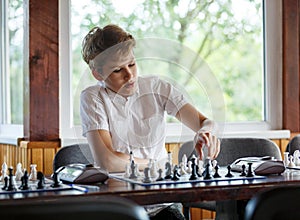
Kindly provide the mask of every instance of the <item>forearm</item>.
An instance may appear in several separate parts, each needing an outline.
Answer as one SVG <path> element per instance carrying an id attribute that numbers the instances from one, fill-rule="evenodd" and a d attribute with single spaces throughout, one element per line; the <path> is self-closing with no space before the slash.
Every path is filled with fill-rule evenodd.
<path id="1" fill-rule="evenodd" d="M 113 149 L 112 144 L 111 138 L 109 132 L 100 130 L 98 131 L 91 131 L 87 133 L 87 138 L 96 164 L 110 172 L 121 172 L 125 170 L 126 165 L 130 163 L 130 155 L 124 153 L 118 152 Z M 134 158 L 135 163 L 138 164 L 139 168 L 143 169 L 148 162 L 146 159 Z"/>

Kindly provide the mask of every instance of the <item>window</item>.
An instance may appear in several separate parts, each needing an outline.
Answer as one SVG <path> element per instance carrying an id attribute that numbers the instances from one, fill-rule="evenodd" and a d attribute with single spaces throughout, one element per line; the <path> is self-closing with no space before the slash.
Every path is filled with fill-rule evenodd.
<path id="1" fill-rule="evenodd" d="M 83 88 L 95 82 L 80 55 L 81 42 L 85 34 L 94 26 L 104 26 L 110 23 L 116 23 L 132 34 L 138 39 L 144 39 L 149 37 L 162 39 L 175 43 L 176 50 L 180 44 L 189 52 L 193 54 L 199 54 L 199 58 L 203 60 L 221 90 L 223 96 L 220 105 L 221 111 L 225 111 L 225 116 L 220 120 L 226 123 L 226 131 L 264 130 L 281 128 L 281 118 L 274 116 L 280 114 L 281 101 L 274 96 L 281 93 L 280 89 L 276 90 L 279 84 L 278 80 L 280 72 L 280 38 L 281 30 L 272 28 L 276 22 L 281 23 L 280 16 L 280 3 L 267 0 L 261 0 L 225 1 L 221 0 L 211 1 L 154 1 L 146 1 L 140 0 L 127 2 L 123 4 L 118 1 L 105 1 L 91 0 L 83 2 L 71 0 L 69 13 L 72 42 L 70 46 L 73 55 L 71 63 L 72 69 L 72 94 L 73 118 L 75 126 L 80 124 L 79 109 L 79 94 Z M 193 103 L 208 116 L 216 119 L 212 109 L 219 106 L 211 106 L 219 100 L 211 100 L 204 82 L 198 81 L 199 77 L 192 75 L 191 68 L 162 59 L 137 59 L 141 74 L 157 74 L 177 82 L 186 92 Z M 169 123 L 172 132 L 176 129 L 176 123 Z M 81 135 L 79 131 L 77 138 Z M 273 54 L 268 52 L 273 50 Z M 158 44 L 162 42 L 158 40 Z"/>
<path id="2" fill-rule="evenodd" d="M 198 52 L 221 89 L 224 93 L 225 113 L 226 131 L 239 131 L 281 129 L 281 36 L 281 1 L 263 0 L 252 0 L 230 1 L 219 0 L 211 1 L 190 1 L 190 5 L 186 5 L 185 1 L 164 1 L 140 0 L 124 2 L 113 0 L 93 0 L 83 1 L 68 0 L 59 2 L 60 6 L 60 72 L 71 74 L 61 74 L 61 103 L 65 103 L 61 109 L 61 138 L 67 138 L 72 137 L 81 138 L 79 112 L 79 95 L 82 87 L 95 83 L 86 65 L 82 60 L 80 51 L 82 38 L 92 26 L 101 24 L 103 26 L 109 23 L 116 23 L 131 33 L 138 39 L 143 39 L 147 37 L 163 39 L 175 46 L 183 45 L 186 50 L 194 55 Z M 22 126 L 17 135 L 14 125 L 22 124 L 23 116 L 23 42 L 23 11 L 22 0 L 5 0 L 1 2 L 0 69 L 1 84 L 0 95 L 0 136 L 22 136 Z M 198 78 L 193 76 L 185 66 L 159 59 L 141 59 L 137 61 L 143 74 L 157 74 L 177 82 L 179 86 L 184 86 L 185 90 L 192 102 L 209 117 L 213 115 L 211 104 L 203 81 L 199 83 Z M 177 123 L 169 123 L 170 132 L 175 134 L 178 130 Z"/>
<path id="3" fill-rule="evenodd" d="M 1 35 L 0 37 L 1 41 L 0 58 L 1 56 L 0 65 L 1 90 L 0 93 L 0 107 L 1 135 L 7 134 L 13 131 L 18 137 L 22 137 L 22 130 L 21 126 L 16 126 L 23 124 L 23 47 L 23 0 L 3 0 L 0 5 L 1 15 Z M 17 128 L 17 134 L 15 133 Z"/>

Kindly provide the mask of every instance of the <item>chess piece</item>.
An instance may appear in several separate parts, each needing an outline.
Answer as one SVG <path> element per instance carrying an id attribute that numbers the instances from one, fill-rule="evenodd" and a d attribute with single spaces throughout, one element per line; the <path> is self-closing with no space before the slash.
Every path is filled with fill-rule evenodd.
<path id="1" fill-rule="evenodd" d="M 194 157 L 191 158 L 192 163 L 191 168 L 192 166 L 192 170 L 191 175 L 189 179 L 190 180 L 194 180 L 198 179 L 198 176 L 196 168 L 196 158 Z"/>
<path id="2" fill-rule="evenodd" d="M 45 179 L 44 178 L 44 174 L 43 173 L 39 171 L 38 173 L 37 171 L 37 178 L 38 180 L 37 189 L 43 189 L 44 187 Z"/>
<path id="3" fill-rule="evenodd" d="M 147 166 L 144 170 L 144 177 L 143 182 L 146 183 L 151 183 L 150 174 L 150 168 L 148 167 Z"/>
<path id="4" fill-rule="evenodd" d="M 208 179 L 212 179 L 210 163 L 206 163 L 205 171 L 204 174 L 205 172 L 203 179 L 208 180 Z"/>
<path id="5" fill-rule="evenodd" d="M 171 179 L 172 177 L 172 172 L 171 168 L 172 168 L 170 163 L 168 162 L 166 162 L 165 167 L 166 172 L 165 179 Z"/>
<path id="6" fill-rule="evenodd" d="M 124 176 L 125 178 L 129 178 L 131 173 L 131 165 L 130 167 L 131 164 L 132 163 L 128 164 L 126 164 Z"/>
<path id="7" fill-rule="evenodd" d="M 58 174 L 62 169 L 58 169 L 58 170 L 54 172 L 52 177 L 53 179 L 53 183 L 51 185 L 52 188 L 55 188 L 60 187 L 60 183 L 61 183 L 59 179 Z"/>
<path id="8" fill-rule="evenodd" d="M 229 178 L 233 177 L 233 174 L 231 172 L 231 167 L 229 164 L 227 167 L 228 173 L 224 176 Z"/>
<path id="9" fill-rule="evenodd" d="M 2 190 L 7 190 L 8 184 L 8 178 L 9 177 L 5 176 L 4 181 L 4 187 L 3 185 Z"/>
<path id="10" fill-rule="evenodd" d="M 187 167 L 186 172 L 189 174 L 193 173 L 192 172 L 192 161 L 188 161 L 187 164 L 188 164 Z"/>
<path id="11" fill-rule="evenodd" d="M 180 178 L 180 176 L 178 172 L 178 167 L 176 164 L 173 169 L 173 178 L 172 176 L 171 180 L 176 181 L 178 181 Z"/>
<path id="12" fill-rule="evenodd" d="M 156 181 L 162 181 L 163 180 L 162 175 L 163 171 L 164 170 L 160 169 L 158 171 L 158 179 L 157 177 Z"/>
<path id="13" fill-rule="evenodd" d="M 2 182 L 6 179 L 4 178 L 8 175 L 7 174 L 8 167 L 5 161 L 2 165 L 1 176 L 1 180 Z"/>
<path id="14" fill-rule="evenodd" d="M 20 181 L 22 176 L 24 175 L 24 174 L 22 170 L 22 164 L 20 163 L 18 163 L 16 167 L 15 178 L 16 181 Z"/>
<path id="15" fill-rule="evenodd" d="M 182 158 L 182 163 L 185 168 L 186 168 L 187 164 L 187 157 L 185 153 Z"/>
<path id="16" fill-rule="evenodd" d="M 135 165 L 134 161 L 132 161 L 131 166 L 131 173 L 129 177 L 130 179 L 134 179 L 138 177 L 136 171 L 137 171 L 136 168 L 136 163 Z"/>
<path id="17" fill-rule="evenodd" d="M 37 180 L 37 172 L 36 167 L 37 165 L 36 164 L 32 164 L 30 166 L 31 168 L 31 172 L 29 176 L 29 180 L 33 181 Z"/>
<path id="18" fill-rule="evenodd" d="M 241 176 L 246 176 L 246 171 L 245 173 L 246 167 L 246 165 L 244 163 L 242 166 L 242 171 L 240 175 Z"/>
<path id="19" fill-rule="evenodd" d="M 293 168 L 296 166 L 294 162 L 294 158 L 291 154 L 289 157 L 289 160 L 288 167 Z"/>
<path id="20" fill-rule="evenodd" d="M 284 160 L 283 161 L 285 166 L 287 167 L 289 163 L 289 152 L 284 152 Z"/>
<path id="21" fill-rule="evenodd" d="M 252 169 L 252 163 L 248 163 L 248 170 L 246 176 L 247 177 L 254 177 L 254 173 Z"/>
<path id="22" fill-rule="evenodd" d="M 27 170 L 25 170 L 23 176 L 21 177 L 21 181 L 22 183 L 20 187 L 19 188 L 19 189 L 24 190 L 28 190 L 29 188 L 28 183 L 28 179 L 29 179 Z"/>
<path id="23" fill-rule="evenodd" d="M 184 162 L 181 162 L 179 166 L 179 174 L 182 176 L 187 174 L 186 169 L 186 164 L 185 166 Z"/>
<path id="24" fill-rule="evenodd" d="M 157 171 L 158 169 L 157 164 L 154 159 L 150 159 L 149 162 L 150 173 L 150 177 L 154 179 L 157 178 L 158 174 Z"/>
<path id="25" fill-rule="evenodd" d="M 295 166 L 300 166 L 300 157 L 299 159 L 300 151 L 299 150 L 295 150 L 293 154 L 294 162 Z"/>
<path id="26" fill-rule="evenodd" d="M 11 167 L 9 168 L 8 169 L 9 173 L 8 178 L 8 182 L 7 191 L 12 191 L 16 190 L 14 183 L 13 168 Z"/>
<path id="27" fill-rule="evenodd" d="M 216 164 L 214 168 L 215 172 L 213 176 L 215 178 L 220 178 L 221 177 L 218 172 L 219 168 L 219 165 Z"/>

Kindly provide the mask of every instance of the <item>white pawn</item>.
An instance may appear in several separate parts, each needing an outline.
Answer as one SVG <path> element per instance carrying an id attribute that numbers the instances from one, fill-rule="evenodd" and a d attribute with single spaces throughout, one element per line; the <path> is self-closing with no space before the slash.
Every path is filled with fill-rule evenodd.
<path id="1" fill-rule="evenodd" d="M 7 165 L 5 161 L 2 165 L 1 176 L 1 178 L 0 178 L 3 183 L 4 181 L 4 180 L 7 175 L 8 166 Z"/>
<path id="2" fill-rule="evenodd" d="M 20 163 L 18 163 L 16 167 L 15 178 L 16 181 L 20 181 L 23 175 L 24 175 L 22 169 L 22 164 Z"/>
<path id="3" fill-rule="evenodd" d="M 37 180 L 37 172 L 36 167 L 37 165 L 36 164 L 32 164 L 30 166 L 31 168 L 31 172 L 29 176 L 29 180 L 33 181 Z"/>
<path id="4" fill-rule="evenodd" d="M 158 172 L 158 167 L 156 162 L 154 161 L 156 160 L 151 159 L 150 162 L 150 177 L 152 178 L 156 178 L 158 177 L 158 173 L 157 170 Z"/>
<path id="5" fill-rule="evenodd" d="M 284 152 L 284 161 L 283 161 L 285 166 L 287 167 L 289 163 L 289 152 Z"/>
<path id="6" fill-rule="evenodd" d="M 126 164 L 124 177 L 127 178 L 129 178 L 131 173 L 131 167 L 129 163 L 127 164 Z"/>
<path id="7" fill-rule="evenodd" d="M 183 176 L 187 174 L 186 170 L 186 166 L 184 162 L 181 162 L 179 166 L 180 167 L 179 172 L 180 175 Z"/>
<path id="8" fill-rule="evenodd" d="M 288 167 L 293 168 L 295 167 L 294 159 L 292 155 L 290 155 L 289 158 L 289 162 Z"/>

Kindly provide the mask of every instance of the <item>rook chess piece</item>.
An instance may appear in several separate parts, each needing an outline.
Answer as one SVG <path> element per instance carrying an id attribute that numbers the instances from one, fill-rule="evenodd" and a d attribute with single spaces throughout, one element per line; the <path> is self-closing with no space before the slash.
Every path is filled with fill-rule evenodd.
<path id="1" fill-rule="evenodd" d="M 254 172 L 252 170 L 252 163 L 248 163 L 248 169 L 246 177 L 253 177 L 254 176 Z"/>

